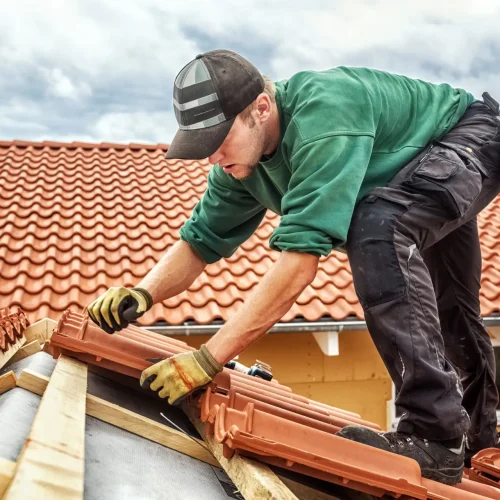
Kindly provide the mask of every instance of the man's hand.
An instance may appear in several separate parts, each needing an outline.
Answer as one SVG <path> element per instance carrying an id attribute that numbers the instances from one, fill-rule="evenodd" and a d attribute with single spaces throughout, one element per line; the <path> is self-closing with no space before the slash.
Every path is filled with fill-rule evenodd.
<path id="1" fill-rule="evenodd" d="M 94 301 L 87 309 L 90 318 L 101 328 L 108 333 L 111 334 L 128 326 L 129 322 L 140 317 L 153 306 L 153 299 L 147 290 L 139 288 L 112 287 Z"/>
<path id="2" fill-rule="evenodd" d="M 154 391 L 159 390 L 159 395 L 162 399 L 168 397 L 168 404 L 176 404 L 183 398 L 189 395 L 195 390 L 208 384 L 217 374 L 223 370 L 223 366 L 216 361 L 203 344 L 199 350 L 182 353 L 157 363 L 144 370 L 141 376 L 140 383 L 142 387 L 147 382 L 149 382 L 149 388 Z"/>

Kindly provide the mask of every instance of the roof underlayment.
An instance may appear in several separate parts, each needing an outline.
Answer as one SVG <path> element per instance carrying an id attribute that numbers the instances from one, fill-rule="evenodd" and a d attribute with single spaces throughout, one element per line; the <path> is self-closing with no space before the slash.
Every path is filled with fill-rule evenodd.
<path id="1" fill-rule="evenodd" d="M 452 500 L 480 498 L 500 498 L 500 490 L 491 485 L 480 484 L 486 479 L 492 483 L 500 478 L 500 470 L 495 463 L 498 449 L 473 458 L 472 481 L 467 478 L 455 488 L 422 478 L 418 464 L 410 459 L 335 436 L 340 428 L 350 424 L 361 425 L 377 429 L 378 425 L 362 420 L 359 415 L 311 400 L 293 393 L 289 387 L 242 374 L 226 368 L 202 392 L 190 399 L 189 406 L 200 415 L 202 421 L 206 423 L 205 432 L 221 445 L 224 458 L 231 459 L 235 453 L 251 457 L 272 465 L 375 496 L 405 496 L 420 499 Z M 92 323 L 88 317 L 68 310 L 62 316 L 45 347 L 54 357 L 71 356 L 98 367 L 138 379 L 142 370 L 151 365 L 153 361 L 193 349 L 182 342 L 134 327 L 128 327 L 112 335 L 107 334 Z"/>

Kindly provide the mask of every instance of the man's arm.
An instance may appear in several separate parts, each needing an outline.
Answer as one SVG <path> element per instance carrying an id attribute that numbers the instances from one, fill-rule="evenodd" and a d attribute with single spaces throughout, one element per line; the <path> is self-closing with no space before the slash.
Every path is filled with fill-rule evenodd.
<path id="1" fill-rule="evenodd" d="M 282 252 L 278 260 L 266 274 L 264 278 L 255 288 L 235 315 L 204 345 L 197 351 L 183 352 L 146 368 L 141 375 L 140 384 L 157 392 L 161 398 L 168 398 L 169 404 L 177 404 L 180 400 L 199 388 L 207 385 L 224 368 L 224 364 L 242 351 L 264 334 L 287 312 L 306 286 L 312 282 L 316 274 L 319 258 L 311 254 L 294 252 Z"/>
<path id="2" fill-rule="evenodd" d="M 111 287 L 88 306 L 87 310 L 90 318 L 106 332 L 111 334 L 128 326 L 129 322 L 140 317 L 156 303 L 181 293 L 188 288 L 201 273 L 206 265 L 202 258 L 193 250 L 187 242 L 180 240 L 171 248 L 149 272 L 143 280 L 134 288 L 118 287 Z"/>
<path id="3" fill-rule="evenodd" d="M 206 264 L 203 260 L 191 247 L 187 242 L 179 239 L 148 273 L 137 286 L 148 291 L 151 295 L 153 299 L 153 303 L 157 303 L 177 295 L 188 289 L 198 276 L 202 273 L 206 266 Z"/>
<path id="4" fill-rule="evenodd" d="M 217 166 L 209 172 L 207 189 L 202 198 L 193 210 L 193 214 L 180 230 L 180 239 L 141 281 L 133 289 L 120 286 L 110 288 L 90 304 L 87 309 L 90 318 L 105 331 L 111 334 L 128 326 L 129 322 L 138 319 L 155 304 L 179 294 L 186 290 L 202 272 L 207 264 L 216 262 L 224 257 L 230 257 L 241 244 L 253 234 L 265 215 L 266 209 L 257 200 L 252 197 L 238 181 L 229 179 L 228 175 L 217 171 Z"/>
<path id="5" fill-rule="evenodd" d="M 207 343 L 206 347 L 217 362 L 223 365 L 249 346 L 268 331 L 290 308 L 305 288 L 314 280 L 320 258 L 308 253 L 288 252 L 282 252 L 279 258 L 268 271 L 261 282 L 254 289 L 237 312 Z"/>

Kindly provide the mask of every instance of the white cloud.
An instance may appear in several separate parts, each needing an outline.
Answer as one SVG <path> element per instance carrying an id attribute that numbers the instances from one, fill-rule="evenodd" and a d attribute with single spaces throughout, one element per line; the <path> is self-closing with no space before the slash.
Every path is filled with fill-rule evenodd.
<path id="1" fill-rule="evenodd" d="M 169 142 L 178 128 L 171 110 L 171 91 L 175 74 L 197 53 L 214 48 L 231 48 L 256 61 L 272 78 L 281 79 L 303 69 L 319 69 L 340 65 L 366 65 L 432 81 L 461 86 L 479 96 L 483 90 L 489 90 L 493 96 L 500 97 L 500 43 L 498 39 L 499 0 L 420 0 L 416 2 L 397 2 L 393 0 L 311 0 L 306 3 L 298 0 L 253 0 L 218 0 L 171 2 L 156 0 L 48 0 L 41 2 L 18 0 L 14 3 L 2 2 L 0 6 L 0 89 L 4 102 L 1 107 L 6 114 L 0 122 L 0 137 L 22 134 L 25 139 L 31 138 L 37 129 L 47 130 L 55 136 L 95 137 L 98 141 L 137 140 L 155 142 Z M 19 103 L 25 103 L 26 110 L 19 112 Z"/>
<path id="2" fill-rule="evenodd" d="M 180 33 L 178 20 L 165 14 L 163 18 L 158 18 L 155 5 L 162 2 L 142 2 L 129 0 L 101 2 L 90 0 L 49 0 L 42 2 L 19 0 L 12 4 L 3 3 L 0 9 L 0 59 L 21 64 L 30 64 L 34 61 L 43 67 L 69 68 L 84 74 L 89 78 L 107 81 L 133 74 L 149 74 L 164 70 L 169 78 L 185 60 L 191 58 L 196 47 Z"/>
<path id="3" fill-rule="evenodd" d="M 37 134 L 48 131 L 48 128 L 40 115 L 40 111 L 36 102 L 20 96 L 12 98 L 8 103 L 6 100 L 0 102 L 0 131 L 4 130 L 9 132 L 0 136 L 2 140 L 9 140 L 25 138 L 30 138 Z"/>
<path id="4" fill-rule="evenodd" d="M 140 142 L 145 143 L 149 142 L 158 143 L 168 143 L 176 132 L 177 127 L 173 113 L 167 112 L 140 112 L 128 113 L 123 112 L 119 113 L 108 113 L 100 117 L 95 124 L 92 125 L 90 129 L 94 137 L 104 138 L 105 137 L 107 141 L 121 143 Z"/>
<path id="5" fill-rule="evenodd" d="M 75 100 L 78 100 L 92 95 L 92 91 L 90 86 L 87 82 L 76 83 L 69 78 L 60 68 L 53 68 L 55 69 L 43 71 L 48 83 L 48 93 L 58 97 L 67 98 Z"/>

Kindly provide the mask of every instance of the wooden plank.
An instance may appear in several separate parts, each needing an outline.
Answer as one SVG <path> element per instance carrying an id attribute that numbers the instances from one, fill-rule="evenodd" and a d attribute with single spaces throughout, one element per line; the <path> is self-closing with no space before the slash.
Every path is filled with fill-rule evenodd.
<path id="1" fill-rule="evenodd" d="M 4 352 L 0 352 L 0 368 L 4 367 L 9 361 L 26 342 L 26 338 L 25 337 L 21 337 L 21 338 L 17 340 L 15 344 L 9 346 L 9 348 Z"/>
<path id="2" fill-rule="evenodd" d="M 0 457 L 0 497 L 1 499 L 11 481 L 15 471 L 16 463 L 6 459 Z"/>
<path id="3" fill-rule="evenodd" d="M 93 395 L 87 394 L 86 399 L 86 410 L 87 414 L 140 436 L 212 465 L 219 466 L 217 460 L 207 451 L 203 447 L 204 443 L 199 440 L 190 438 L 183 433 L 104 400 Z M 42 396 L 50 379 L 29 370 L 24 370 L 19 377 L 17 385 Z"/>
<path id="4" fill-rule="evenodd" d="M 207 463 L 219 467 L 222 465 L 208 452 L 182 433 L 135 413 L 91 395 L 87 394 L 87 414 L 128 431 Z M 20 375 L 18 381 L 18 386 L 42 396 L 50 378 L 25 369 Z M 314 489 L 296 482 L 288 478 L 283 478 L 283 482 L 302 500 L 322 500 L 327 499 L 335 500 L 335 497 L 321 493 Z M 267 466 L 242 457 L 243 460 L 254 463 L 269 471 L 270 475 L 274 475 Z M 293 496 L 277 497 L 261 497 L 264 498 L 296 498 Z M 195 440 L 203 444 L 201 440 Z M 275 487 L 271 483 L 271 488 Z"/>
<path id="5" fill-rule="evenodd" d="M 34 341 L 27 343 L 16 352 L 8 362 L 5 366 L 9 366 L 12 364 L 25 358 L 41 351 L 41 346 L 38 340 L 34 340 Z"/>
<path id="6" fill-rule="evenodd" d="M 362 500 L 368 497 L 362 497 L 363 494 L 349 489 L 347 494 L 351 493 L 350 496 L 344 496 L 341 498 L 336 495 L 323 492 L 311 487 L 295 481 L 287 477 L 284 477 L 277 475 L 289 489 L 301 500 L 344 500 L 348 499 L 357 500 L 355 499 Z M 375 498 L 370 496 L 371 499 Z"/>
<path id="7" fill-rule="evenodd" d="M 0 376 L 0 394 L 2 394 L 7 391 L 15 387 L 17 382 L 16 376 L 15 375 L 13 371 L 10 371 Z"/>
<path id="8" fill-rule="evenodd" d="M 230 459 L 223 458 L 222 446 L 216 442 L 214 436 L 209 436 L 205 434 L 204 424 L 201 422 L 200 418 L 195 415 L 193 408 L 185 404 L 182 407 L 188 417 L 203 438 L 206 444 L 227 474 L 232 480 L 245 499 L 288 500 L 299 500 L 292 492 L 266 465 L 243 456 L 236 454 Z"/>
<path id="9" fill-rule="evenodd" d="M 4 497 L 5 500 L 16 500 L 53 498 L 62 499 L 83 499 L 84 471 L 85 401 L 87 386 L 87 365 L 79 361 L 62 356 L 58 360 L 34 419 L 30 433 L 18 460 L 14 477 Z"/>
<path id="10" fill-rule="evenodd" d="M 32 324 L 26 328 L 24 332 L 24 336 L 29 344 L 37 339 L 41 345 L 51 338 L 52 332 L 57 325 L 57 322 L 49 318 L 44 318 Z"/>

